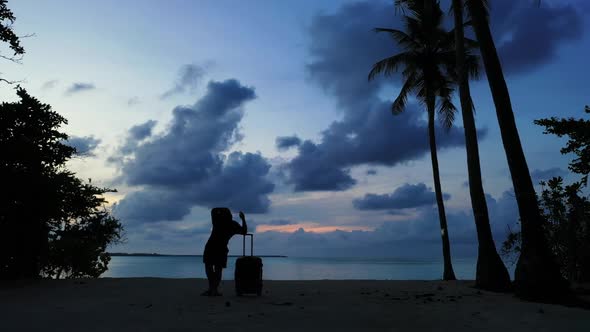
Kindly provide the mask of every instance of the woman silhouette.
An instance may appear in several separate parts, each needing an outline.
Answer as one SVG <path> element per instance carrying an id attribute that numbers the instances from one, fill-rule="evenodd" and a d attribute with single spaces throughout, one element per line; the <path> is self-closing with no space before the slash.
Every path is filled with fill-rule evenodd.
<path id="1" fill-rule="evenodd" d="M 205 246 L 203 260 L 209 284 L 209 289 L 202 293 L 203 296 L 220 296 L 218 289 L 222 276 L 222 269 L 227 267 L 228 248 L 227 245 L 232 236 L 236 234 L 247 234 L 247 226 L 244 213 L 240 211 L 239 216 L 242 221 L 242 226 L 233 220 L 231 212 L 228 208 L 212 208 L 211 213 L 213 228 L 210 236 Z"/>

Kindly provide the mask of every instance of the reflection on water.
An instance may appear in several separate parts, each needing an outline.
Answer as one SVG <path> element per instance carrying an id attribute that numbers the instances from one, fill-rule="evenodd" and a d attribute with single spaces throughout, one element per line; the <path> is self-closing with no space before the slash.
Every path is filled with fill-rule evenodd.
<path id="1" fill-rule="evenodd" d="M 442 262 L 436 261 L 418 261 L 389 259 L 333 258 L 268 257 L 263 259 L 264 267 L 264 279 L 271 280 L 310 280 L 333 279 L 416 280 L 436 280 L 442 277 Z M 153 277 L 176 278 L 206 278 L 201 256 L 158 256 L 146 257 L 128 256 L 122 257 L 113 257 L 109 265 L 109 270 L 103 274 L 103 277 Z M 453 262 L 455 273 L 458 279 L 475 279 L 476 259 L 455 259 Z M 232 280 L 236 257 L 230 257 L 228 261 L 228 268 L 224 271 L 223 280 Z"/>

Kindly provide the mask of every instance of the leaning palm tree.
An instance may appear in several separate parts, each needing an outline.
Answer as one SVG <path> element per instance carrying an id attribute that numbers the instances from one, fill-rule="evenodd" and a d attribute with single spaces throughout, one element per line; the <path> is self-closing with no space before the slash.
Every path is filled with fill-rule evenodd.
<path id="1" fill-rule="evenodd" d="M 555 298 L 567 290 L 568 286 L 560 274 L 559 269 L 543 235 L 541 217 L 535 192 L 517 129 L 509 93 L 493 38 L 490 29 L 488 17 L 487 0 L 464 0 L 465 6 L 471 18 L 475 33 L 480 46 L 480 50 L 495 106 L 503 144 L 508 162 L 520 215 L 522 243 L 521 254 L 518 261 L 515 273 L 515 287 L 518 295 L 530 298 Z"/>
<path id="2" fill-rule="evenodd" d="M 473 103 L 471 99 L 469 83 L 469 75 L 466 65 L 466 54 L 470 51 L 465 49 L 464 37 L 463 6 L 462 0 L 453 0 L 452 4 L 455 24 L 456 79 L 458 83 L 466 145 L 468 172 L 470 195 L 477 233 L 478 241 L 478 255 L 476 273 L 476 287 L 494 291 L 508 291 L 511 286 L 510 276 L 496 249 L 491 230 L 486 200 L 482 182 L 477 134 L 475 123 Z"/>
<path id="3" fill-rule="evenodd" d="M 374 31 L 388 33 L 402 49 L 402 52 L 377 62 L 369 73 L 369 81 L 379 74 L 389 76 L 401 70 L 404 81 L 400 92 L 390 108 L 394 114 L 399 114 L 405 110 L 409 95 L 414 94 L 426 107 L 428 118 L 428 131 L 435 191 L 442 237 L 444 265 L 443 280 L 455 280 L 451 259 L 450 247 L 439 172 L 435 132 L 435 114 L 438 103 L 438 111 L 445 126 L 451 127 L 456 109 L 452 102 L 452 97 L 454 90 L 454 83 L 449 75 L 448 68 L 452 67 L 454 62 L 453 37 L 442 28 L 443 15 L 437 0 L 427 0 L 425 1 L 413 1 L 407 5 L 408 10 L 403 17 L 406 32 L 394 29 L 384 28 L 378 28 Z"/>

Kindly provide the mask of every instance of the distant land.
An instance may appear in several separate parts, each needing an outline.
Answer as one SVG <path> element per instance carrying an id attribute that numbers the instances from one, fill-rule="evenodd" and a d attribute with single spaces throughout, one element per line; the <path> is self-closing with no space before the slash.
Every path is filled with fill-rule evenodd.
<path id="1" fill-rule="evenodd" d="M 190 255 L 170 254 L 148 253 L 109 253 L 112 257 L 123 256 L 149 257 L 157 256 L 160 257 L 202 257 L 202 255 Z M 287 256 L 285 255 L 257 255 L 258 257 L 271 258 L 273 257 L 278 258 L 287 258 Z M 228 255 L 228 257 L 240 257 L 243 255 Z"/>

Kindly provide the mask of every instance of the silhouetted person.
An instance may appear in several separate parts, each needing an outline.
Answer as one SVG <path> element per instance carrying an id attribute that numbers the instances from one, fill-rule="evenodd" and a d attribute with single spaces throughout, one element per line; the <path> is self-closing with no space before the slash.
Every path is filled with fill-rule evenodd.
<path id="1" fill-rule="evenodd" d="M 218 289 L 222 276 L 222 269 L 227 267 L 228 248 L 227 245 L 232 236 L 236 234 L 247 234 L 247 226 L 244 214 L 240 211 L 239 216 L 242 221 L 242 226 L 232 219 L 232 214 L 228 208 L 212 208 L 211 213 L 213 228 L 210 236 L 205 246 L 203 257 L 203 261 L 205 265 L 206 273 L 209 283 L 209 289 L 200 295 L 207 296 L 220 296 Z"/>

